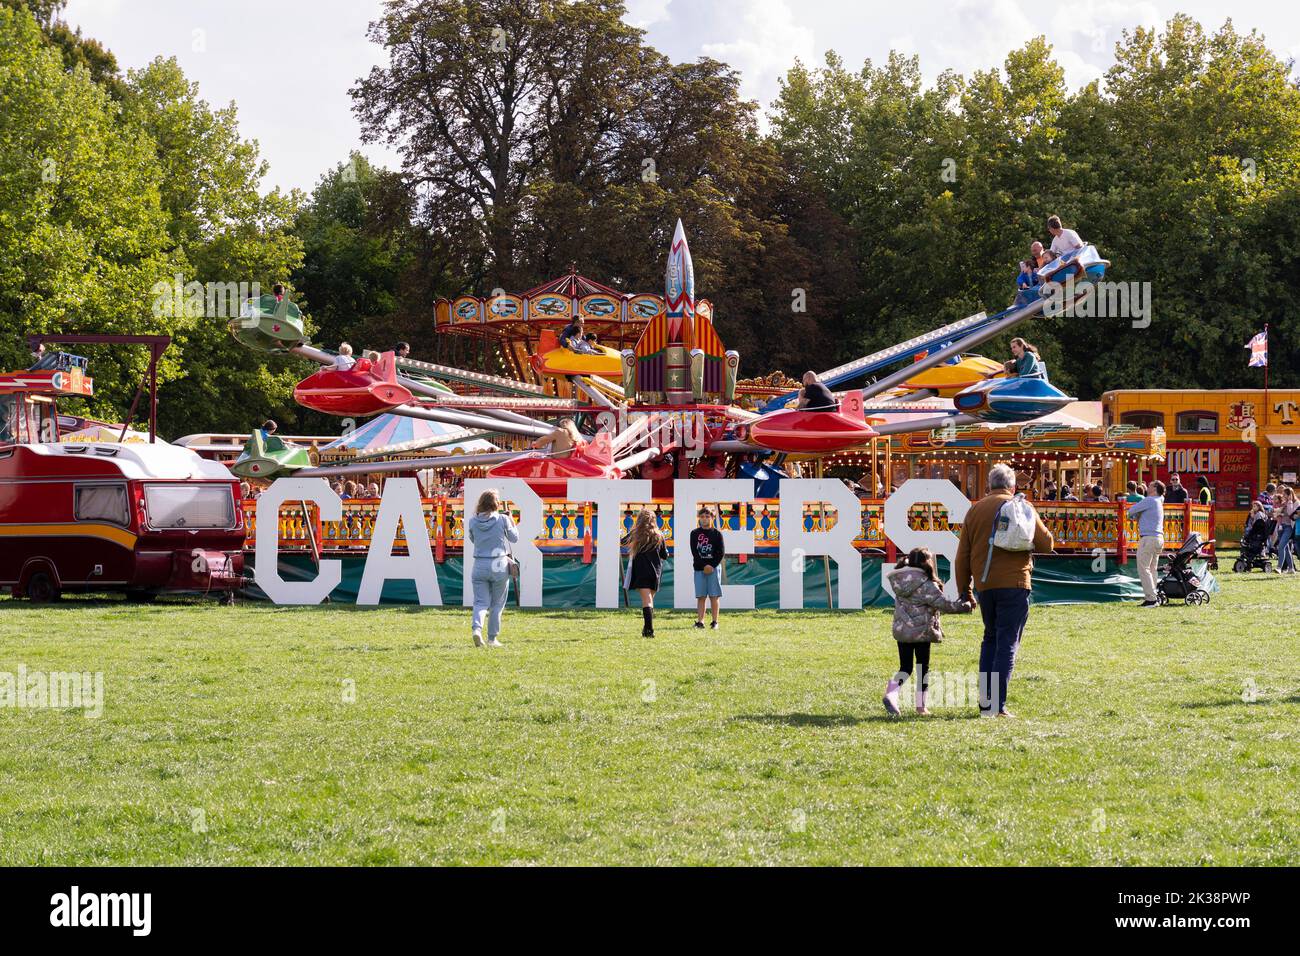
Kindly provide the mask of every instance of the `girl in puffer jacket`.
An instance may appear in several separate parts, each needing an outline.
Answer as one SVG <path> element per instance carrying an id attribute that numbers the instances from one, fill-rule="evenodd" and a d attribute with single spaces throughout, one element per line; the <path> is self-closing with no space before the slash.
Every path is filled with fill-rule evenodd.
<path id="1" fill-rule="evenodd" d="M 894 591 L 895 607 L 891 636 L 898 642 L 899 670 L 887 685 L 883 699 L 884 708 L 892 716 L 899 716 L 899 689 L 912 673 L 914 659 L 917 672 L 916 712 L 921 715 L 929 714 L 926 704 L 930 665 L 930 644 L 943 641 L 940 613 L 971 613 L 975 604 L 960 600 L 949 600 L 943 594 L 934 557 L 929 549 L 918 547 L 902 558 L 889 578 Z"/>

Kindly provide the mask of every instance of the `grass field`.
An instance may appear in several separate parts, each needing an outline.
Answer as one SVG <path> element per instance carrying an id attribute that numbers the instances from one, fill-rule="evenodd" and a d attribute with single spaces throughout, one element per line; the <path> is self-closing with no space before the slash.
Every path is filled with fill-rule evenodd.
<path id="1" fill-rule="evenodd" d="M 637 612 L 509 612 L 502 650 L 474 649 L 463 610 L 289 608 L 72 600 L 47 608 L 0 600 L 0 671 L 103 671 L 103 717 L 67 710 L 0 709 L 0 864 L 690 864 L 1295 864 L 1300 861 L 1300 671 L 1296 653 L 1297 579 L 1226 574 L 1212 605 L 1147 611 L 1115 605 L 1034 608 L 1010 694 L 1018 720 L 979 720 L 973 706 L 943 708 L 930 718 L 885 719 L 878 697 L 896 662 L 885 610 L 850 614 L 755 612 L 726 616 L 721 633 L 694 631 L 689 613 L 660 613 L 658 639 L 642 640 Z M 979 632 L 975 617 L 951 617 L 933 667 L 951 674 L 975 669 Z"/>

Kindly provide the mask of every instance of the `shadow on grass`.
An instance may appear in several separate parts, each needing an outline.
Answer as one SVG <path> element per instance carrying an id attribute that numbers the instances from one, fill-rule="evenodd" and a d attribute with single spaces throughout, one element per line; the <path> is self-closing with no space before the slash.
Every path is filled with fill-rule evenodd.
<path id="1" fill-rule="evenodd" d="M 1185 709 L 1205 709 L 1229 707 L 1238 707 L 1249 708 L 1282 704 L 1291 704 L 1300 703 L 1300 694 L 1291 694 L 1290 696 L 1280 697 L 1261 698 L 1251 702 L 1244 701 L 1240 697 L 1184 703 L 1179 706 Z"/>
<path id="2" fill-rule="evenodd" d="M 847 714 L 822 715 L 803 713 L 792 713 L 788 714 L 744 714 L 731 718 L 731 720 L 772 725 L 782 725 L 800 727 L 832 727 L 855 726 L 862 723 L 894 719 L 885 715 L 863 718 Z"/>
<path id="3" fill-rule="evenodd" d="M 904 710 L 901 716 L 894 717 L 882 712 L 864 716 L 848 714 L 814 714 L 798 712 L 783 714 L 743 714 L 730 718 L 730 722 L 739 722 L 796 727 L 828 728 L 857 726 L 864 724 L 883 724 L 917 721 L 927 723 L 978 720 L 978 712 L 972 709 L 946 708 L 922 717 Z"/>

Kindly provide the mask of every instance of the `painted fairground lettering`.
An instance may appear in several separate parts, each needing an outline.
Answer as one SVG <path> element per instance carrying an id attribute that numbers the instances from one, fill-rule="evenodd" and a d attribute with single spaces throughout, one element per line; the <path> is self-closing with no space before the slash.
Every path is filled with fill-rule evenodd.
<path id="1" fill-rule="evenodd" d="M 804 573 L 812 558 L 830 560 L 839 570 L 833 604 L 840 609 L 862 608 L 862 558 L 854 542 L 861 532 L 861 501 L 840 481 L 832 479 L 787 479 L 780 482 L 779 514 L 782 518 L 779 549 L 781 609 L 796 609 L 804 606 Z M 436 606 L 444 604 L 421 500 L 413 479 L 392 479 L 384 486 L 370 549 L 366 555 L 357 603 L 364 605 L 378 604 L 388 581 L 412 581 L 421 605 Z M 322 522 L 339 521 L 343 513 L 342 501 L 323 478 L 277 479 L 257 501 L 257 526 L 274 532 L 257 534 L 255 582 L 277 604 L 319 604 L 342 582 L 341 561 L 322 558 L 315 578 L 286 580 L 278 567 L 280 506 L 310 503 L 319 509 Z M 569 479 L 568 500 L 592 503 L 595 522 L 596 607 L 613 609 L 619 605 L 620 515 L 627 504 L 651 500 L 650 480 Z M 522 478 L 476 478 L 465 481 L 464 500 L 473 501 L 486 489 L 495 488 L 517 513 L 520 541 L 512 548 L 519 565 L 520 606 L 541 608 L 544 594 L 543 555 L 534 541 L 543 531 L 543 502 Z M 952 561 L 958 538 L 952 531 L 916 531 L 907 526 L 908 508 L 917 503 L 936 502 L 947 508 L 951 522 L 959 522 L 971 504 L 949 481 L 914 478 L 900 486 L 886 504 L 885 533 L 898 548 L 906 550 L 924 545 Z M 754 500 L 752 479 L 693 479 L 674 482 L 674 514 L 693 515 L 701 503 L 737 504 Z M 690 550 L 679 546 L 674 557 L 674 606 L 694 608 Z M 754 531 L 723 529 L 728 555 L 755 554 Z M 723 585 L 723 596 L 729 608 L 754 608 L 756 599 L 752 585 Z M 806 529 L 803 515 L 813 505 L 824 518 Z M 461 600 L 466 607 L 473 603 L 469 578 L 464 579 Z M 464 539 L 463 562 L 473 562 L 473 542 Z M 406 541 L 405 555 L 395 550 L 400 528 Z"/>

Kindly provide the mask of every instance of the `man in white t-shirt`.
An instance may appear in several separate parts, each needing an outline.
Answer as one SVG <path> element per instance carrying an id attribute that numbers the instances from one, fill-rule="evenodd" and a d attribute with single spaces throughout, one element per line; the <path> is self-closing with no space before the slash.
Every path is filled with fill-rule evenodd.
<path id="1" fill-rule="evenodd" d="M 1055 256 L 1059 257 L 1081 248 L 1084 244 L 1076 231 L 1063 227 L 1059 216 L 1053 215 L 1048 219 L 1047 224 L 1048 231 L 1053 237 L 1050 249 Z"/>

